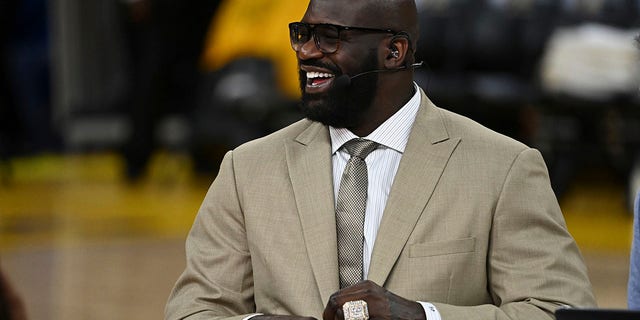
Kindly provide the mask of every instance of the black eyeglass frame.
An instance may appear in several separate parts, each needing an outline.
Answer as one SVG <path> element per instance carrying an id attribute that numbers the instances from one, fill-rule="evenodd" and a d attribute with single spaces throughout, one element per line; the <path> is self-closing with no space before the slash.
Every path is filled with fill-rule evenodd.
<path id="1" fill-rule="evenodd" d="M 294 33 L 294 28 L 298 26 L 303 26 L 309 29 L 310 35 L 313 39 L 317 49 L 326 54 L 331 54 L 336 52 L 339 50 L 341 41 L 340 34 L 343 31 L 347 31 L 351 30 L 372 33 L 387 33 L 393 35 L 398 35 L 409 36 L 405 31 L 397 31 L 390 29 L 384 29 L 363 27 L 347 26 L 338 25 L 326 23 L 313 24 L 302 22 L 293 22 L 289 24 L 289 33 L 292 49 L 297 52 L 303 45 L 312 38 L 307 39 L 305 42 L 296 42 L 293 37 Z M 315 30 L 316 26 L 334 27 L 338 30 L 336 49 L 332 51 L 323 50 L 320 45 L 320 41 L 317 36 Z"/>

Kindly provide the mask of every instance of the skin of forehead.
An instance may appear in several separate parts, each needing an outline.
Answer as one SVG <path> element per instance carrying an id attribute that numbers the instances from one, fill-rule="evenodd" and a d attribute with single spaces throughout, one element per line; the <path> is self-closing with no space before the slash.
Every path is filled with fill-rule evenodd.
<path id="1" fill-rule="evenodd" d="M 415 0 L 350 0 L 347 5 L 344 0 L 311 0 L 303 21 L 310 23 L 330 23 L 342 25 L 390 29 L 409 32 L 413 37 L 417 31 L 417 11 L 415 7 Z"/>

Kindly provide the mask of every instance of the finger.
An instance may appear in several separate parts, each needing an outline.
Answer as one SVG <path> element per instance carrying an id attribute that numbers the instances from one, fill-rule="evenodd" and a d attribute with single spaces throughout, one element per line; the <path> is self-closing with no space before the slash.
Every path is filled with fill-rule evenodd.
<path id="1" fill-rule="evenodd" d="M 323 312 L 323 320 L 334 320 L 336 311 L 336 301 L 335 294 L 330 297 L 328 302 Z"/>
<path id="2" fill-rule="evenodd" d="M 337 309 L 335 313 L 335 320 L 342 320 L 344 319 L 344 315 L 343 308 L 341 307 Z"/>

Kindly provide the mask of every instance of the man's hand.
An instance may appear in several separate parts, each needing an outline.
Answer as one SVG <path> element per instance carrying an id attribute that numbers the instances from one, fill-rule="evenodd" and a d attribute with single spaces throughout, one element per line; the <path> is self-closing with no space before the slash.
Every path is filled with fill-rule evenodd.
<path id="1" fill-rule="evenodd" d="M 323 320 L 344 320 L 344 315 L 342 309 L 343 304 L 349 301 L 363 300 L 367 302 L 368 311 L 370 319 L 387 319 L 410 320 L 418 319 L 427 320 L 422 306 L 418 302 L 408 300 L 396 295 L 382 287 L 371 281 L 367 280 L 350 287 L 345 288 L 335 293 L 331 296 L 323 314 Z"/>

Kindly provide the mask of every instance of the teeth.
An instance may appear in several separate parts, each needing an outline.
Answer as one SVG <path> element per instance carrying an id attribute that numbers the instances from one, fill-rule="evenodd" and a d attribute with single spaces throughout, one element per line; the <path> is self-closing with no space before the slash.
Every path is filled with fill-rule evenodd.
<path id="1" fill-rule="evenodd" d="M 329 73 L 311 72 L 307 72 L 307 77 L 308 79 L 323 78 L 329 78 L 334 77 L 334 75 Z"/>

